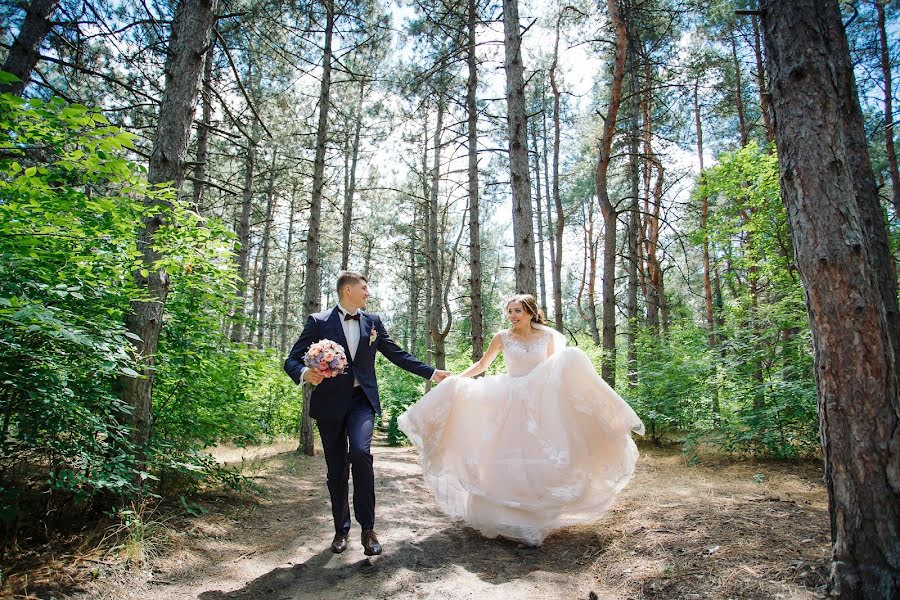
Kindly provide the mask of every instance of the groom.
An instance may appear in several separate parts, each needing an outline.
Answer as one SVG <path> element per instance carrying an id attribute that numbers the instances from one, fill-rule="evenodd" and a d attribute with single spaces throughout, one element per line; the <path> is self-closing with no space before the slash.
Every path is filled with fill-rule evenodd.
<path id="1" fill-rule="evenodd" d="M 351 466 L 353 477 L 353 506 L 356 519 L 362 528 L 362 545 L 367 556 L 378 555 L 383 550 L 374 532 L 375 504 L 373 461 L 370 449 L 376 414 L 380 415 L 381 409 L 375 370 L 375 351 L 379 351 L 393 363 L 414 374 L 438 383 L 451 373 L 421 363 L 391 340 L 379 316 L 362 311 L 369 296 L 367 277 L 357 272 L 341 271 L 337 279 L 338 306 L 309 316 L 304 329 L 285 362 L 284 369 L 296 383 L 307 382 L 317 386 L 311 394 L 309 415 L 317 421 L 327 466 L 327 484 L 330 494 L 336 534 L 331 546 L 333 552 L 340 553 L 347 549 L 347 539 L 351 523 L 348 499 L 348 486 Z M 346 373 L 325 380 L 317 371 L 305 368 L 303 358 L 309 347 L 322 339 L 334 340 L 344 348 L 349 365 Z"/>

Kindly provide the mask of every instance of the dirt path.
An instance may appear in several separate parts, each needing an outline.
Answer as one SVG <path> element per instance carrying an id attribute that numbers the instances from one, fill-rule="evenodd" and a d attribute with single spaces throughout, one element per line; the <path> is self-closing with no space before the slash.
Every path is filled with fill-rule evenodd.
<path id="1" fill-rule="evenodd" d="M 477 532 L 446 520 L 426 491 L 412 449 L 380 446 L 374 448 L 378 499 L 378 532 L 386 553 L 370 561 L 364 557 L 355 527 L 348 552 L 335 556 L 328 548 L 332 535 L 322 459 L 283 454 L 260 462 L 256 481 L 269 490 L 266 499 L 250 504 L 210 503 L 208 513 L 187 522 L 180 532 L 173 532 L 150 570 L 117 582 L 102 578 L 83 597 L 129 600 L 260 600 L 348 598 L 446 598 L 499 599 L 588 598 L 592 591 L 600 598 L 823 598 L 829 542 L 826 499 L 819 470 L 812 465 L 730 463 L 687 467 L 680 455 L 644 449 L 635 477 L 610 511 L 598 524 L 565 529 L 550 536 L 539 550 L 518 549 L 512 541 L 483 539 Z"/>

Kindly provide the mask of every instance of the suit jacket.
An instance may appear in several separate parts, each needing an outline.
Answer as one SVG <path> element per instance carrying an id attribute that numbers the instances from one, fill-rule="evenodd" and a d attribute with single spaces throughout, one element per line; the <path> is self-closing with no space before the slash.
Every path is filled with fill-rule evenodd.
<path id="1" fill-rule="evenodd" d="M 389 360 L 403 369 L 427 379 L 433 375 L 435 368 L 420 361 L 397 345 L 389 336 L 379 316 L 375 314 L 360 311 L 360 338 L 355 358 L 351 356 L 341 321 L 343 315 L 335 308 L 310 315 L 301 334 L 284 363 L 284 370 L 298 384 L 302 383 L 303 357 L 312 344 L 326 338 L 342 345 L 349 361 L 346 373 L 323 380 L 313 391 L 310 397 L 310 417 L 317 419 L 341 419 L 349 413 L 351 407 L 354 377 L 360 384 L 363 391 L 377 413 L 382 413 L 375 371 L 375 354 L 378 350 Z M 376 331 L 376 337 L 372 339 L 372 331 Z"/>

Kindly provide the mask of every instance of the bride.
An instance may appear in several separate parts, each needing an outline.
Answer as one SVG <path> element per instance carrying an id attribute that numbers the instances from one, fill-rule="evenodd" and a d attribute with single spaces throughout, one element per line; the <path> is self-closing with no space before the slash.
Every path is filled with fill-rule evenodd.
<path id="1" fill-rule="evenodd" d="M 533 296 L 523 294 L 510 297 L 505 306 L 511 327 L 496 334 L 483 357 L 460 374 L 446 379 L 398 417 L 399 426 L 418 450 L 426 481 L 440 506 L 453 518 L 461 519 L 489 538 L 501 536 L 537 547 L 554 528 L 597 520 L 632 476 L 638 452 L 629 432 L 645 433 L 643 424 L 626 402 L 598 375 L 588 357 L 578 349 L 566 347 L 565 336 L 543 325 L 544 318 Z M 502 351 L 507 374 L 470 379 L 485 371 Z"/>

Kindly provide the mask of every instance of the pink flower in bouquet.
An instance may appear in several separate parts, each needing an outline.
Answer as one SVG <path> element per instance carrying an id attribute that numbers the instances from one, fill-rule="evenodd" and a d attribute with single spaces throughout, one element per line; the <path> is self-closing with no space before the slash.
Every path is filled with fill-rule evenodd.
<path id="1" fill-rule="evenodd" d="M 316 370 L 326 377 L 333 377 L 344 372 L 347 365 L 347 359 L 342 347 L 337 343 L 328 339 L 324 339 L 311 345 L 304 356 L 304 364 L 308 367 Z"/>

